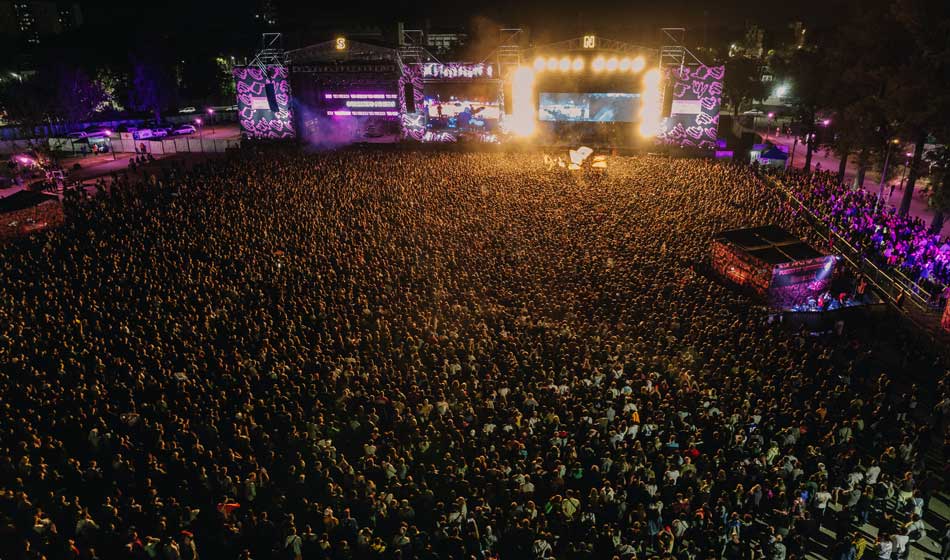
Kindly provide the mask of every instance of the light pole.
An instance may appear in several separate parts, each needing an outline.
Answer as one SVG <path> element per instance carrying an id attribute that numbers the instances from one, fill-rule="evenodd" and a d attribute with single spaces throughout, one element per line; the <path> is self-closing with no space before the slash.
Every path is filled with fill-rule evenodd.
<path id="1" fill-rule="evenodd" d="M 890 155 L 892 146 L 899 144 L 900 140 L 896 138 L 888 142 L 886 154 L 879 186 L 879 199 L 883 200 L 884 189 L 886 181 Z"/>
<path id="2" fill-rule="evenodd" d="M 203 152 L 204 152 L 203 144 L 202 119 L 198 117 L 195 121 L 198 127 L 199 137 L 199 141 L 202 153 Z"/>
<path id="3" fill-rule="evenodd" d="M 112 136 L 112 131 L 110 130 L 106 130 L 105 132 L 107 139 L 108 137 L 109 151 L 111 152 L 114 162 L 117 159 L 113 145 Z"/>
<path id="4" fill-rule="evenodd" d="M 210 127 L 211 125 L 211 135 L 213 138 L 215 133 L 214 124 L 214 115 L 215 113 L 214 108 L 208 108 L 207 111 Z"/>
<path id="5" fill-rule="evenodd" d="M 906 173 L 909 167 L 910 161 L 913 155 L 913 152 L 905 152 L 905 165 L 902 171 L 901 181 L 900 182 L 899 188 L 902 192 L 904 186 L 904 182 Z"/>
<path id="6" fill-rule="evenodd" d="M 770 128 L 771 128 L 773 120 L 775 116 L 775 112 L 769 112 L 767 116 L 768 116 L 768 121 L 766 131 L 765 141 L 768 141 L 769 137 Z"/>

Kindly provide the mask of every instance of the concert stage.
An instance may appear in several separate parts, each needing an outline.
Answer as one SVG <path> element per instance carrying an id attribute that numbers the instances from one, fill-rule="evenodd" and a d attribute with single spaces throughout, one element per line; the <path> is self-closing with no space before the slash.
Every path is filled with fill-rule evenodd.
<path id="1" fill-rule="evenodd" d="M 681 45 L 682 36 L 665 31 L 667 45 L 640 46 L 591 35 L 533 47 L 519 29 L 505 29 L 495 51 L 483 61 L 442 62 L 430 55 L 411 31 L 405 30 L 397 46 L 375 45 L 341 38 L 287 51 L 281 50 L 279 34 L 265 34 L 264 47 L 249 66 L 234 68 L 241 127 L 245 138 L 294 138 L 315 146 L 334 146 L 367 142 L 394 141 L 448 143 L 528 143 L 538 146 L 588 146 L 648 151 L 662 145 L 711 152 L 715 147 L 725 67 L 705 65 Z"/>

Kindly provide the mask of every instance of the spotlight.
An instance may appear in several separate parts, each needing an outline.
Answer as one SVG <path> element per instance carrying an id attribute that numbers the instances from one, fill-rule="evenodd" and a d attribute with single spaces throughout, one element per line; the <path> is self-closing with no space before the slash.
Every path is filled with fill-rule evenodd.
<path id="1" fill-rule="evenodd" d="M 619 70 L 625 72 L 630 70 L 631 64 L 631 60 L 629 57 L 625 57 L 620 60 L 619 65 Z"/>
<path id="2" fill-rule="evenodd" d="M 559 67 L 561 71 L 568 71 L 570 68 L 571 62 L 569 58 L 568 57 L 564 57 L 560 59 Z"/>
<path id="3" fill-rule="evenodd" d="M 645 59 L 641 56 L 639 56 L 633 59 L 631 67 L 634 72 L 638 72 L 642 71 L 645 67 Z"/>
<path id="4" fill-rule="evenodd" d="M 553 70 L 557 70 L 558 65 L 558 61 L 556 57 L 550 57 L 547 62 L 547 69 L 553 71 Z"/>
<path id="5" fill-rule="evenodd" d="M 546 60 L 542 57 L 536 57 L 534 64 L 534 68 L 536 72 L 540 72 L 544 70 L 546 65 Z"/>
<path id="6" fill-rule="evenodd" d="M 616 70 L 618 66 L 618 61 L 616 57 L 611 57 L 606 63 L 606 69 L 611 72 Z"/>
<path id="7" fill-rule="evenodd" d="M 579 58 L 575 58 L 572 64 L 572 69 L 576 72 L 578 72 L 582 70 L 584 66 L 584 63 L 582 58 L 578 57 Z"/>
<path id="8" fill-rule="evenodd" d="M 604 70 L 605 64 L 605 59 L 601 56 L 597 56 L 592 63 L 592 67 L 595 72 L 600 72 Z"/>

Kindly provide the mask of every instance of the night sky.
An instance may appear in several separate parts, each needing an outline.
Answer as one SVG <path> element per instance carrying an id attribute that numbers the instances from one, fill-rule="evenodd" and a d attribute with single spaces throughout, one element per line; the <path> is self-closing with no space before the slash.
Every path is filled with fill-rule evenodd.
<path id="1" fill-rule="evenodd" d="M 592 32 L 621 40 L 651 42 L 657 39 L 660 26 L 685 27 L 689 29 L 689 43 L 694 45 L 729 40 L 742 33 L 748 24 L 755 23 L 769 29 L 782 29 L 791 21 L 802 20 L 811 25 L 821 22 L 825 16 L 817 7 L 822 6 L 825 14 L 834 14 L 828 3 L 806 1 L 774 3 L 744 0 L 701 1 L 691 0 L 582 2 L 561 0 L 542 2 L 515 2 L 495 0 L 468 2 L 426 0 L 410 2 L 371 2 L 274 0 L 280 22 L 276 29 L 286 33 L 291 42 L 306 43 L 325 39 L 330 32 L 375 25 L 391 28 L 400 20 L 412 27 L 421 27 L 427 21 L 434 27 L 466 27 L 478 42 L 480 35 L 496 35 L 498 26 L 528 26 L 536 43 L 566 39 Z M 80 1 L 90 27 L 108 33 L 118 41 L 135 43 L 150 35 L 181 41 L 183 46 L 200 50 L 232 51 L 256 40 L 260 31 L 252 20 L 260 0 L 168 0 L 156 3 L 143 2 L 125 3 Z"/>

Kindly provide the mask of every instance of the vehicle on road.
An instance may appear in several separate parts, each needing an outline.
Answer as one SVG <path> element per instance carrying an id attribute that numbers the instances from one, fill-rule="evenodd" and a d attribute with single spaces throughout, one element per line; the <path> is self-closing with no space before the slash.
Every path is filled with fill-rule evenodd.
<path id="1" fill-rule="evenodd" d="M 187 107 L 181 108 L 179 111 L 180 114 L 184 114 L 193 113 L 197 111 L 197 109 L 193 106 L 189 106 Z"/>
<path id="2" fill-rule="evenodd" d="M 176 127 L 172 130 L 172 135 L 184 135 L 193 134 L 197 132 L 196 126 L 188 124 L 184 124 Z"/>

